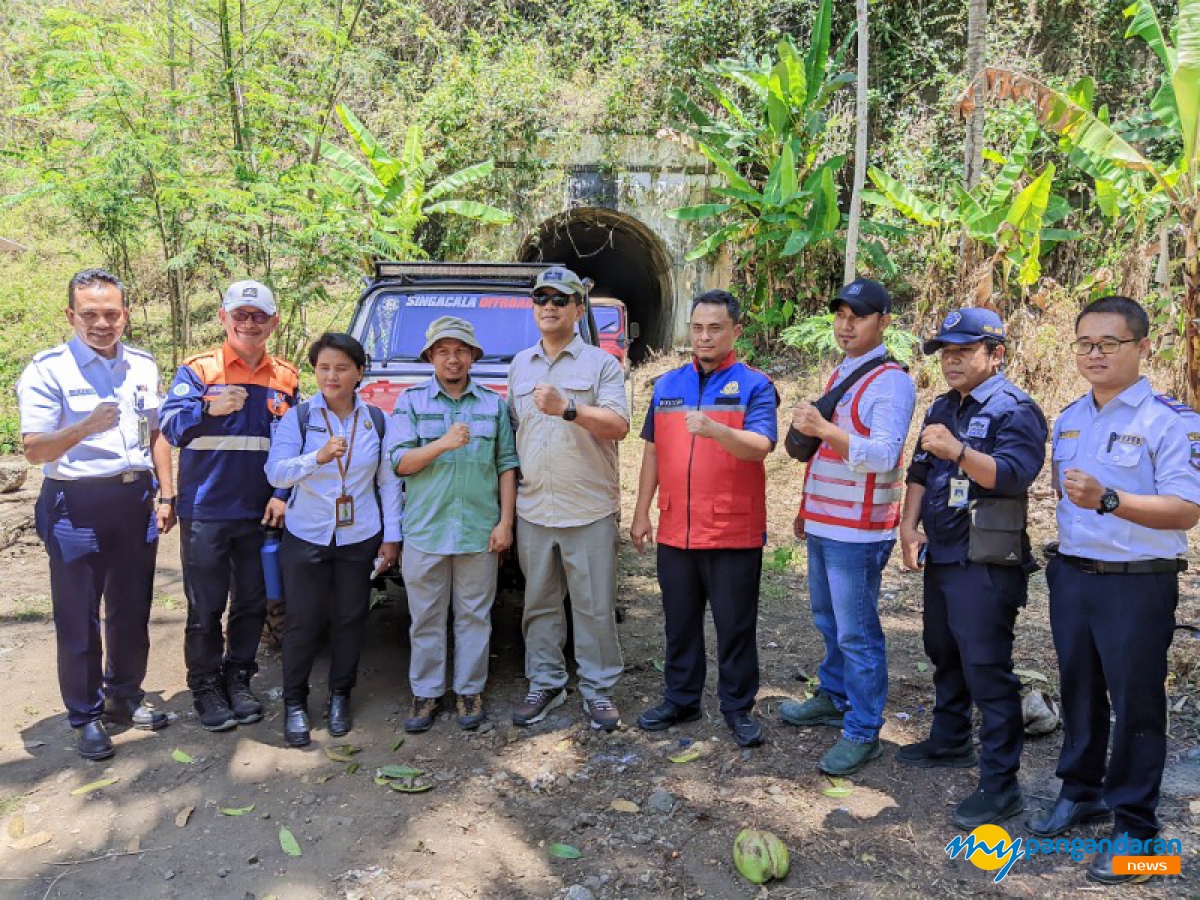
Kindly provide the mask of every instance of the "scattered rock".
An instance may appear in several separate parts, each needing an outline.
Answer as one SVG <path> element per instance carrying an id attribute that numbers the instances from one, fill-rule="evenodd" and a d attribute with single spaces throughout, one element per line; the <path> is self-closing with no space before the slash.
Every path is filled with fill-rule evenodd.
<path id="1" fill-rule="evenodd" d="M 592 827 L 597 827 L 599 823 L 599 817 L 593 813 L 586 812 L 578 815 L 575 819 L 573 825 L 574 830 L 582 830 Z"/>
<path id="2" fill-rule="evenodd" d="M 575 884 L 570 886 L 564 896 L 564 900 L 594 900 L 595 896 L 593 891 L 581 884 Z"/>
<path id="3" fill-rule="evenodd" d="M 19 490 L 24 484 L 30 467 L 24 462 L 2 462 L 0 466 L 0 494 L 8 494 Z"/>
<path id="4" fill-rule="evenodd" d="M 636 832 L 629 835 L 629 841 L 634 844 L 639 845 L 649 844 L 653 837 L 650 834 L 642 832 Z"/>
<path id="5" fill-rule="evenodd" d="M 165 880 L 171 880 L 175 878 L 176 874 L 173 869 L 170 869 L 163 871 L 162 876 Z"/>
<path id="6" fill-rule="evenodd" d="M 217 873 L 219 878 L 225 878 L 231 873 L 231 869 L 227 867 L 221 867 Z"/>
<path id="7" fill-rule="evenodd" d="M 655 811 L 662 813 L 670 813 L 674 808 L 676 803 L 676 799 L 674 795 L 667 791 L 662 789 L 657 789 L 650 794 L 646 801 L 646 805 Z"/>

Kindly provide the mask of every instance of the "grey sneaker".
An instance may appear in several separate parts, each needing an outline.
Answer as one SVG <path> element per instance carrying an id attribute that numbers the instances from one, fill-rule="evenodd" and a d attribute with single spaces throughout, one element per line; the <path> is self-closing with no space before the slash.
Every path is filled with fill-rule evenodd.
<path id="1" fill-rule="evenodd" d="M 517 726 L 527 726 L 541 721 L 551 709 L 563 704 L 566 699 L 566 688 L 560 689 L 532 690 L 526 695 L 522 703 L 515 707 L 512 714 L 513 724 Z"/>
<path id="2" fill-rule="evenodd" d="M 844 713 L 836 707 L 831 697 L 822 691 L 802 703 L 792 700 L 785 701 L 779 705 L 779 717 L 786 723 L 800 727 L 815 726 L 827 726 L 842 727 L 844 720 Z"/>

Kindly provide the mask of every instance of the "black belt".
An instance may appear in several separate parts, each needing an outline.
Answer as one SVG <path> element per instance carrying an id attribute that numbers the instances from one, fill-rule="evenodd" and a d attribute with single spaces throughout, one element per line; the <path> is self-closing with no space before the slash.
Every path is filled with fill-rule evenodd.
<path id="1" fill-rule="evenodd" d="M 1184 559 L 1157 559 L 1121 562 L 1095 560 L 1058 553 L 1058 557 L 1086 574 L 1106 575 L 1115 574 L 1140 574 L 1179 573 L 1187 570 L 1188 562 Z"/>
<path id="2" fill-rule="evenodd" d="M 110 476 L 87 477 L 75 479 L 46 478 L 46 480 L 62 485 L 93 485 L 135 483 L 145 478 L 149 478 L 151 474 L 149 470 L 129 470 L 125 472 Z"/>

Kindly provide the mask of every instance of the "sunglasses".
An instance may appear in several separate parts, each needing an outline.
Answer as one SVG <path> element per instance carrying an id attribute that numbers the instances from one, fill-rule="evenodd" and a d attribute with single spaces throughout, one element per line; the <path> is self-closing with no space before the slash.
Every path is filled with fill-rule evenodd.
<path id="1" fill-rule="evenodd" d="M 230 314 L 234 321 L 241 323 L 248 321 L 252 321 L 255 325 L 264 325 L 270 320 L 271 316 L 265 312 L 259 311 L 251 311 L 242 309 L 238 309 L 231 312 Z"/>
<path id="2" fill-rule="evenodd" d="M 532 301 L 535 305 L 540 307 L 552 302 L 554 306 L 561 308 L 565 307 L 572 303 L 577 302 L 573 296 L 560 294 L 551 295 L 547 294 L 533 294 Z"/>

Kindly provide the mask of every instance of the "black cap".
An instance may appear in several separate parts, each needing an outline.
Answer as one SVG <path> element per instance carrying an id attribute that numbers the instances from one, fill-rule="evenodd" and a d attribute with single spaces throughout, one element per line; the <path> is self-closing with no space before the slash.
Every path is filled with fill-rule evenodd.
<path id="1" fill-rule="evenodd" d="M 859 278 L 841 288 L 835 298 L 829 302 L 829 310 L 835 313 L 842 303 L 846 303 L 856 315 L 863 316 L 876 313 L 886 314 L 890 312 L 892 300 L 890 293 L 881 283 L 867 278 Z"/>

